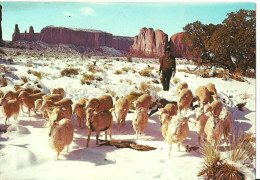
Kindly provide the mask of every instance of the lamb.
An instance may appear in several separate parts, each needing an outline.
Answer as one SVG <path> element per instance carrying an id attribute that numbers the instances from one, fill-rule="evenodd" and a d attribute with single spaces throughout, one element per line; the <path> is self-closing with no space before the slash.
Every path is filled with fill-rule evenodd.
<path id="1" fill-rule="evenodd" d="M 88 137 L 86 145 L 86 147 L 88 147 L 90 139 L 90 136 L 93 130 L 94 131 L 96 132 L 96 144 L 98 144 L 98 138 L 101 131 L 105 131 L 105 140 L 107 140 L 107 134 L 109 130 L 109 134 L 111 140 L 112 137 L 113 123 L 113 117 L 111 112 L 107 110 L 102 111 L 98 112 L 96 111 L 92 108 L 88 108 L 87 111 L 87 120 L 86 124 L 88 131 Z"/>
<path id="2" fill-rule="evenodd" d="M 195 94 L 199 104 L 199 108 L 200 106 L 203 110 L 204 106 L 204 105 L 208 104 L 210 100 L 210 93 L 208 89 L 206 89 L 208 88 L 204 86 L 200 86 L 196 89 Z"/>
<path id="3" fill-rule="evenodd" d="M 148 117 L 149 119 L 148 113 L 148 109 L 143 107 L 139 107 L 141 108 L 137 108 L 134 112 L 132 124 L 135 131 L 136 131 L 136 136 L 138 140 L 138 135 L 139 133 L 141 137 L 141 133 L 144 133 L 144 131 L 148 124 Z"/>
<path id="4" fill-rule="evenodd" d="M 208 102 L 212 103 L 213 101 L 218 99 L 217 91 L 214 84 L 212 83 L 208 83 L 206 86 L 206 87 L 210 93 L 210 101 Z"/>
<path id="5" fill-rule="evenodd" d="M 115 105 L 115 109 L 114 107 L 116 117 L 117 119 L 117 123 L 118 131 L 120 131 L 120 127 L 125 125 L 125 121 L 127 114 L 129 110 L 129 103 L 128 99 L 124 98 L 120 98 L 116 101 Z"/>
<path id="6" fill-rule="evenodd" d="M 74 128 L 72 123 L 70 119 L 68 119 L 64 118 L 59 121 L 54 121 L 52 125 L 51 126 L 49 134 L 49 141 L 50 147 L 54 149 L 57 153 L 57 160 L 59 160 L 59 154 L 61 153 L 65 146 L 67 146 L 67 151 L 68 153 L 69 146 L 71 143 L 73 139 L 74 133 Z"/>
<path id="7" fill-rule="evenodd" d="M 35 102 L 37 99 L 41 99 L 43 95 L 44 97 L 45 93 L 29 94 L 28 92 L 24 91 L 22 91 L 19 96 L 18 98 L 19 98 L 23 101 L 23 105 L 25 105 L 28 109 L 28 114 L 30 117 L 30 110 L 33 108 L 34 111 L 37 116 L 37 114 L 35 108 Z"/>
<path id="8" fill-rule="evenodd" d="M 171 152 L 172 147 L 172 143 L 177 143 L 178 145 L 178 151 L 180 151 L 180 146 L 187 137 L 189 136 L 189 132 L 188 119 L 179 114 L 180 115 L 174 116 L 173 116 L 171 121 L 168 126 L 168 131 L 165 139 L 168 144 L 170 145 L 169 152 L 169 157 Z"/>
<path id="9" fill-rule="evenodd" d="M 53 88 L 55 89 L 51 89 L 51 94 L 58 94 L 62 95 L 62 99 L 63 98 L 65 97 L 65 92 L 63 88 Z"/>
<path id="10" fill-rule="evenodd" d="M 215 145 L 217 145 L 218 144 L 221 137 L 223 133 L 223 125 L 222 121 L 218 118 L 215 118 L 211 112 L 209 112 L 209 117 L 207 121 L 204 129 L 205 135 L 205 139 L 206 139 L 208 143 L 213 144 L 214 141 Z"/>
<path id="11" fill-rule="evenodd" d="M 228 137 L 229 133 L 232 129 L 232 117 L 230 113 L 227 109 L 227 107 L 223 110 L 222 110 L 219 116 L 219 117 L 223 124 L 223 133 L 225 138 Z"/>
<path id="12" fill-rule="evenodd" d="M 19 104 L 17 100 L 10 100 L 3 98 L 1 101 L 0 106 L 3 106 L 2 111 L 3 115 L 6 117 L 5 124 L 6 126 L 6 121 L 10 119 L 10 117 L 12 117 L 13 116 L 16 121 L 19 114 L 20 108 Z"/>
<path id="13" fill-rule="evenodd" d="M 210 105 L 212 110 L 211 110 L 214 116 L 215 117 L 219 116 L 223 108 L 223 106 L 222 102 L 218 100 L 214 100 L 211 104 L 212 105 Z"/>
<path id="14" fill-rule="evenodd" d="M 77 123 L 80 128 L 83 128 L 83 124 L 86 119 L 86 113 L 85 108 L 86 104 L 88 101 L 88 99 L 86 98 L 82 98 L 80 99 L 73 105 L 74 107 L 73 114 L 76 114 L 77 118 Z"/>
<path id="15" fill-rule="evenodd" d="M 86 105 L 86 109 L 91 108 L 95 109 L 95 111 L 100 112 L 100 111 L 109 110 L 113 107 L 113 101 L 111 96 L 109 95 L 104 95 L 98 98 L 92 98 L 88 103 L 88 105 Z"/>
<path id="16" fill-rule="evenodd" d="M 149 94 L 145 94 L 139 97 L 138 98 L 134 103 L 135 108 L 137 109 L 142 107 L 147 109 L 148 111 L 149 109 L 149 108 L 152 103 L 152 98 Z"/>
<path id="17" fill-rule="evenodd" d="M 183 89 L 180 94 L 179 94 L 177 103 L 178 109 L 179 114 L 181 114 L 181 110 L 185 108 L 185 113 L 187 113 L 187 108 L 190 107 L 191 101 L 192 103 L 193 97 L 192 92 L 188 89 Z"/>
<path id="18" fill-rule="evenodd" d="M 179 95 L 183 89 L 188 89 L 188 84 L 185 82 L 181 83 L 177 86 L 177 95 Z"/>
<path id="19" fill-rule="evenodd" d="M 177 115 L 177 108 L 175 104 L 168 104 L 163 108 L 159 109 L 159 116 L 160 116 L 165 113 L 169 114 L 169 116 L 172 116 Z"/>
<path id="20" fill-rule="evenodd" d="M 207 113 L 200 111 L 202 110 L 197 110 L 196 113 L 196 121 L 197 119 L 196 126 L 196 130 L 198 134 L 198 144 L 200 144 L 201 136 L 203 133 L 205 138 L 205 131 L 204 133 L 205 126 L 208 120 L 209 116 Z"/>

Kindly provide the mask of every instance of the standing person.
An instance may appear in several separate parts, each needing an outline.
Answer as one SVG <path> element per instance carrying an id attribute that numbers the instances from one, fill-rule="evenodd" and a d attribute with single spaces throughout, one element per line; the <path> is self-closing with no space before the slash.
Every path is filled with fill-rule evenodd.
<path id="1" fill-rule="evenodd" d="M 172 75 L 173 71 L 174 72 L 173 76 L 175 75 L 176 71 L 176 66 L 175 57 L 171 55 L 170 48 L 169 46 L 168 46 L 165 51 L 164 55 L 159 59 L 160 65 L 159 74 L 159 76 L 162 70 L 162 72 L 161 81 L 163 86 L 163 90 L 166 91 L 170 90 L 169 89 L 170 82 Z"/>

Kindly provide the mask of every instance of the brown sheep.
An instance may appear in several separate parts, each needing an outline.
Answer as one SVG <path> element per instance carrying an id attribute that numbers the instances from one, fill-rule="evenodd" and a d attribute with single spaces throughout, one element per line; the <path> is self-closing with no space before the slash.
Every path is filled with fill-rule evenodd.
<path id="1" fill-rule="evenodd" d="M 67 111 L 68 110 L 62 107 L 54 107 L 53 110 L 46 111 L 48 112 L 48 118 L 47 122 L 48 121 L 50 125 L 52 125 L 54 121 L 58 121 L 57 122 L 64 118 L 69 119 L 71 119 L 71 114 Z"/>
<path id="2" fill-rule="evenodd" d="M 212 103 L 213 101 L 218 99 L 217 91 L 214 84 L 212 83 L 208 83 L 206 86 L 208 90 L 210 93 L 210 101 L 208 102 Z"/>
<path id="3" fill-rule="evenodd" d="M 137 109 L 134 112 L 133 120 L 132 123 L 133 127 L 136 132 L 136 136 L 138 140 L 138 135 L 139 133 L 141 137 L 141 133 L 144 133 L 144 131 L 146 128 L 148 124 L 148 120 L 149 116 L 148 117 L 148 112 L 147 108 L 141 107 Z"/>
<path id="4" fill-rule="evenodd" d="M 203 133 L 205 138 L 205 131 L 204 133 L 205 126 L 209 117 L 210 116 L 206 113 L 201 111 L 202 110 L 197 110 L 196 113 L 196 121 L 197 119 L 196 126 L 196 130 L 198 134 L 198 144 L 200 144 L 201 136 Z"/>
<path id="5" fill-rule="evenodd" d="M 190 107 L 191 101 L 192 103 L 193 97 L 192 92 L 188 89 L 183 89 L 179 95 L 178 97 L 178 101 L 177 103 L 179 114 L 181 114 L 181 110 L 185 108 L 185 113 L 187 113 L 187 108 Z"/>
<path id="6" fill-rule="evenodd" d="M 162 136 L 165 138 L 167 134 L 168 130 L 169 123 L 171 122 L 172 118 L 169 114 L 165 113 L 164 113 L 160 116 L 161 128 Z"/>
<path id="7" fill-rule="evenodd" d="M 55 89 L 51 89 L 51 94 L 58 94 L 62 95 L 62 99 L 63 98 L 65 97 L 65 92 L 63 88 L 53 88 Z"/>
<path id="8" fill-rule="evenodd" d="M 73 114 L 76 114 L 77 118 L 77 123 L 80 128 L 83 128 L 83 124 L 86 119 L 86 112 L 85 108 L 86 104 L 88 101 L 88 99 L 86 98 L 82 98 L 80 99 L 73 105 L 74 107 Z"/>
<path id="9" fill-rule="evenodd" d="M 35 108 L 35 102 L 37 99 L 41 99 L 45 94 L 46 93 L 29 94 L 29 93 L 25 91 L 22 91 L 19 96 L 20 100 L 21 98 L 23 102 L 23 106 L 24 104 L 28 109 L 28 114 L 30 117 L 30 111 L 32 108 L 37 116 L 37 114 Z"/>
<path id="10" fill-rule="evenodd" d="M 181 83 L 177 86 L 177 95 L 179 95 L 183 89 L 188 89 L 188 84 L 185 82 Z"/>
<path id="11" fill-rule="evenodd" d="M 62 100 L 63 98 L 63 96 L 59 94 L 50 94 L 52 95 L 47 95 L 43 96 L 43 100 L 51 100 L 52 102 L 56 102 Z"/>
<path id="12" fill-rule="evenodd" d="M 212 111 L 212 112 L 214 116 L 215 117 L 219 116 L 223 108 L 223 106 L 222 102 L 218 100 L 214 100 L 211 104 L 210 107 L 211 105 Z"/>
<path id="13" fill-rule="evenodd" d="M 6 125 L 6 121 L 10 119 L 9 118 L 13 116 L 16 121 L 19 114 L 20 108 L 18 101 L 17 103 L 17 100 L 10 100 L 3 98 L 1 101 L 0 106 L 3 106 L 2 111 L 3 114 L 6 118 L 5 123 Z"/>
<path id="14" fill-rule="evenodd" d="M 203 109 L 205 105 L 209 103 L 210 99 L 210 93 L 207 88 L 208 87 L 202 86 L 200 86 L 196 89 L 195 94 L 199 104 L 199 107 Z"/>
<path id="15" fill-rule="evenodd" d="M 115 109 L 114 107 L 116 117 L 117 119 L 117 123 L 118 131 L 120 131 L 120 127 L 125 125 L 125 121 L 127 114 L 129 110 L 129 103 L 128 99 L 124 98 L 120 98 L 116 101 L 115 105 Z"/>
<path id="16" fill-rule="evenodd" d="M 88 103 L 86 106 L 86 109 L 91 108 L 95 109 L 95 111 L 100 112 L 100 111 L 109 110 L 113 107 L 113 101 L 111 96 L 109 95 L 104 95 L 98 98 L 92 98 Z"/>
<path id="17" fill-rule="evenodd" d="M 219 116 L 220 120 L 222 121 L 223 127 L 223 133 L 226 139 L 227 136 L 228 138 L 229 133 L 232 129 L 232 117 L 230 113 L 227 109 L 227 107 L 223 110 L 222 110 Z"/>
<path id="18" fill-rule="evenodd" d="M 172 147 L 172 143 L 177 143 L 178 145 L 178 151 L 180 151 L 180 146 L 185 139 L 189 136 L 189 132 L 188 119 L 180 115 L 176 115 L 178 116 L 173 116 L 171 122 L 169 123 L 168 130 L 165 140 L 167 141 L 170 146 L 169 151 L 169 157 L 171 152 Z"/>
<path id="19" fill-rule="evenodd" d="M 87 120 L 86 125 L 88 129 L 88 137 L 86 145 L 86 147 L 88 147 L 90 139 L 90 136 L 93 130 L 94 131 L 96 132 L 96 144 L 98 144 L 98 138 L 101 131 L 105 131 L 105 140 L 107 140 L 107 131 L 111 132 L 109 133 L 110 139 L 111 139 L 113 127 L 113 117 L 110 111 L 106 110 L 98 112 L 91 108 L 88 108 L 87 111 Z"/>

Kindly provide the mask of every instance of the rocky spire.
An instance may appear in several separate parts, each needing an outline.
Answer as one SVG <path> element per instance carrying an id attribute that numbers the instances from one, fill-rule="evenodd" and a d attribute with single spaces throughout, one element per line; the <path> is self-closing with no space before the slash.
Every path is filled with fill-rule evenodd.
<path id="1" fill-rule="evenodd" d="M 18 25 L 19 24 L 15 24 L 15 29 L 12 39 L 12 41 L 20 40 L 21 39 L 20 35 L 20 31 Z"/>

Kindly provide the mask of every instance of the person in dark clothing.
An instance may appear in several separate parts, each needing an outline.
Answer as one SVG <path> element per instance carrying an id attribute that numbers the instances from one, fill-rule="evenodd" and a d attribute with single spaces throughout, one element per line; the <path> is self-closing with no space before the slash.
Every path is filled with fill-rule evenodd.
<path id="1" fill-rule="evenodd" d="M 175 57 L 171 55 L 170 49 L 169 45 L 165 51 L 165 53 L 159 60 L 160 63 L 159 76 L 162 70 L 162 72 L 161 81 L 163 86 L 163 90 L 165 91 L 169 91 L 170 80 L 171 80 L 172 75 L 174 76 L 176 72 L 176 64 Z M 174 71 L 174 75 L 173 73 Z"/>

